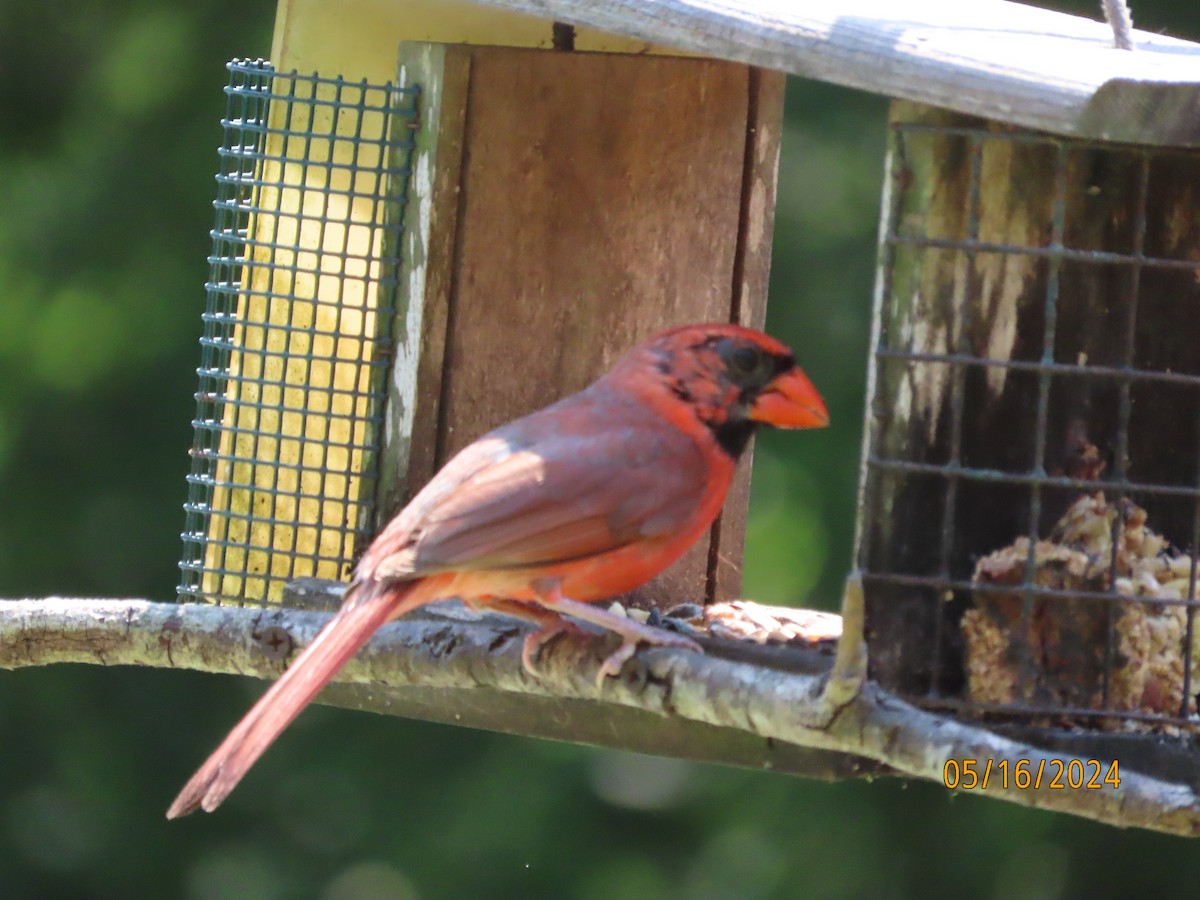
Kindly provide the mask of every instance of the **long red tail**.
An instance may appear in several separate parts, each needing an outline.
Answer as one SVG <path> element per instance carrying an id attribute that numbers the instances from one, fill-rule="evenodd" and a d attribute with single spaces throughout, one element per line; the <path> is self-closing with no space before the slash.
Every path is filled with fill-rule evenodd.
<path id="1" fill-rule="evenodd" d="M 397 610 L 419 582 L 403 585 L 372 585 L 360 587 L 361 595 L 346 603 L 284 674 L 258 701 L 186 784 L 167 812 L 167 819 L 174 819 L 200 808 L 210 812 L 219 806 L 257 760 L 306 706 L 366 642 L 379 627 L 398 614 Z"/>

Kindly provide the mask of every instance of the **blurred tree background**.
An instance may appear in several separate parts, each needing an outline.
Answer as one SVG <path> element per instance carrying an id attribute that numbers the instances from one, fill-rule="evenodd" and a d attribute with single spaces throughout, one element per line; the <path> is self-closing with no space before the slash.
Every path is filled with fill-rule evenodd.
<path id="1" fill-rule="evenodd" d="M 188 898 L 554 897 L 723 898 L 906 896 L 1071 897 L 1147 892 L 1190 894 L 1200 882 L 1200 852 L 1187 841 L 1116 829 L 898 782 L 824 784 L 318 708 L 307 712 L 219 813 L 167 824 L 162 814 L 180 784 L 262 688 L 246 680 L 184 673 L 54 666 L 0 674 L 0 892 L 5 898 L 174 896 Z M 267 54 L 275 4 L 204 0 L 176 6 L 141 0 L 0 5 L 0 596 L 174 596 L 193 400 L 226 58 Z M 758 444 L 745 595 L 767 602 L 833 607 L 850 560 L 886 108 L 881 98 L 794 79 L 789 88 L 769 328 L 795 347 L 832 408 L 833 428 L 817 433 L 767 436 Z M 1200 9 L 1182 0 L 1141 0 L 1134 9 L 1139 27 L 1200 39 Z M 1097 18 L 1096 5 L 1058 3 L 1060 7 Z"/>

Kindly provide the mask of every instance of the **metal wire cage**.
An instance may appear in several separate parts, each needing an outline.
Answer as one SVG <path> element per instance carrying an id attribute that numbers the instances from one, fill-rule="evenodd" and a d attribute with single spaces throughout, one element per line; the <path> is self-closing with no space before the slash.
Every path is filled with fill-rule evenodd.
<path id="1" fill-rule="evenodd" d="M 419 90 L 274 71 L 269 62 L 230 62 L 206 306 L 181 564 L 180 600 L 275 604 L 287 582 L 299 576 L 345 577 L 360 540 L 371 531 L 386 370 L 390 359 L 394 296 Z"/>
<path id="2" fill-rule="evenodd" d="M 1200 207 L 1200 154 L 1053 137 L 897 103 L 891 125 L 856 553 L 864 576 L 873 677 L 914 702 L 1007 722 L 1129 731 L 1191 732 L 1197 719 L 1196 561 L 1200 538 Z"/>

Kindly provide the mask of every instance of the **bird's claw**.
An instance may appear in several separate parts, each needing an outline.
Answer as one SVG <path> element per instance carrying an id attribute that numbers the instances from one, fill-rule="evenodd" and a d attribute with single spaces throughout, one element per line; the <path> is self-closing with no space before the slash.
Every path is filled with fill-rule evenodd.
<path id="1" fill-rule="evenodd" d="M 596 687 L 601 687 L 607 677 L 618 677 L 625 664 L 634 656 L 640 644 L 665 647 L 675 647 L 703 653 L 702 647 L 690 638 L 664 630 L 640 625 L 634 622 L 629 623 L 634 627 L 617 633 L 623 638 L 622 644 L 603 661 L 596 676 Z M 546 624 L 525 637 L 522 648 L 522 663 L 526 673 L 537 676 L 537 671 L 534 661 L 544 645 L 562 634 L 595 635 L 564 619 Z"/>
<path id="2" fill-rule="evenodd" d="M 635 654 L 638 641 L 625 639 L 617 650 L 610 654 L 602 663 L 596 677 L 596 687 L 601 688 L 607 676 L 618 677 L 625 663 Z"/>
<path id="3" fill-rule="evenodd" d="M 522 646 L 522 652 L 521 657 L 524 670 L 531 675 L 537 675 L 534 659 L 540 652 L 544 645 L 558 636 L 564 634 L 587 634 L 582 628 L 561 618 L 556 621 L 544 625 L 540 628 L 526 636 Z"/>
<path id="4" fill-rule="evenodd" d="M 617 677 L 628 660 L 632 658 L 639 645 L 643 643 L 652 646 L 675 647 L 703 654 L 703 649 L 699 644 L 687 637 L 657 628 L 642 627 L 634 634 L 622 634 L 623 641 L 620 647 L 606 658 L 601 665 L 596 678 L 597 688 L 601 687 L 608 676 Z"/>

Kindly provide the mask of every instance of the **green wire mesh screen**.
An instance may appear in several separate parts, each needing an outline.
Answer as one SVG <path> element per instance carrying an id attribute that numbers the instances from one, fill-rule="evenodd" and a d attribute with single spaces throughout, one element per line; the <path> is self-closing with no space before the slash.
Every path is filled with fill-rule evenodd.
<path id="1" fill-rule="evenodd" d="M 390 356 L 394 299 L 419 90 L 274 71 L 268 62 L 228 63 L 229 78 L 204 325 L 178 598 L 255 604 L 280 602 L 284 584 L 297 577 L 345 578 L 360 541 L 371 530 L 386 374 Z"/>

